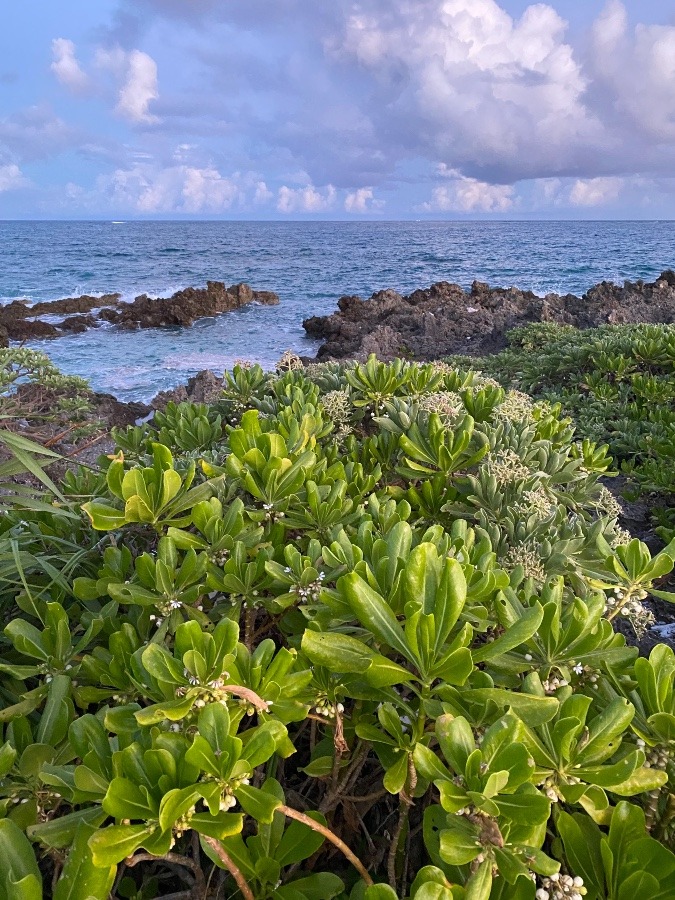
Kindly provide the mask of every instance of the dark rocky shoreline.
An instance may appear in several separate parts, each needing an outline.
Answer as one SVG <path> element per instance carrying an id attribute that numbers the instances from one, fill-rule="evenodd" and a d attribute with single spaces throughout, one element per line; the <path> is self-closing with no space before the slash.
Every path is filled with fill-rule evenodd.
<path id="1" fill-rule="evenodd" d="M 338 311 L 330 315 L 310 317 L 302 323 L 308 335 L 324 341 L 317 354 L 317 360 L 342 359 L 365 359 L 371 352 L 384 361 L 401 355 L 416 360 L 435 359 L 452 354 L 484 354 L 498 352 L 506 346 L 505 334 L 509 329 L 531 322 L 552 322 L 586 328 L 606 324 L 675 323 L 675 271 L 666 271 L 654 282 L 625 282 L 623 287 L 604 281 L 588 290 L 583 296 L 550 294 L 544 297 L 514 288 L 494 288 L 476 280 L 468 292 L 456 284 L 441 282 L 404 296 L 392 290 L 378 291 L 368 301 L 356 296 L 344 296 L 338 300 Z"/>
<path id="2" fill-rule="evenodd" d="M 189 287 L 166 298 L 151 298 L 144 294 L 137 297 L 130 303 L 122 302 L 120 293 L 113 293 L 98 297 L 88 295 L 32 304 L 17 300 L 0 308 L 0 346 L 7 346 L 8 342 L 60 337 L 65 334 L 80 333 L 107 323 L 126 329 L 166 327 L 187 327 L 202 318 L 218 315 L 241 307 L 252 302 L 273 305 L 280 303 L 278 295 L 270 291 L 255 291 L 248 284 L 241 283 L 226 287 L 223 282 L 208 281 L 206 288 Z M 57 322 L 43 321 L 42 316 L 63 317 Z"/>

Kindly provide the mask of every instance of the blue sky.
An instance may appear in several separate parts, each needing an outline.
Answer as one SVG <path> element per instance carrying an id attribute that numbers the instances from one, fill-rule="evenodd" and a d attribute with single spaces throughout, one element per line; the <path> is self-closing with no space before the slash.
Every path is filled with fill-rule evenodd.
<path id="1" fill-rule="evenodd" d="M 675 7 L 672 0 L 556 0 L 532 5 L 524 0 L 344 0 L 313 4 L 303 0 L 119 0 L 26 0 L 3 9 L 3 53 L 0 59 L 0 218 L 581 218 L 675 218 Z"/>

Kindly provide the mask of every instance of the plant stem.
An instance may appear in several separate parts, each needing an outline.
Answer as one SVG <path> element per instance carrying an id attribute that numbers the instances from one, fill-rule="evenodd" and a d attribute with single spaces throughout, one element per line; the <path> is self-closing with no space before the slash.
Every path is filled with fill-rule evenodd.
<path id="1" fill-rule="evenodd" d="M 413 804 L 412 795 L 417 783 L 417 775 L 414 765 L 412 754 L 408 753 L 408 772 L 405 784 L 399 795 L 400 801 L 398 821 L 392 837 L 387 863 L 387 870 L 389 883 L 393 890 L 397 890 L 396 875 L 396 861 L 401 835 L 408 818 L 410 808 Z"/>
<path id="2" fill-rule="evenodd" d="M 373 881 L 365 867 L 346 844 L 329 829 L 305 814 L 282 804 L 278 807 L 279 811 L 288 817 L 305 824 L 313 830 L 321 834 L 338 848 L 357 870 L 363 879 L 367 886 L 371 886 Z"/>
<path id="3" fill-rule="evenodd" d="M 319 807 L 319 811 L 325 815 L 337 804 L 343 793 L 351 787 L 358 776 L 364 764 L 370 748 L 370 744 L 366 742 L 359 742 L 357 749 L 342 780 L 339 784 L 333 782 L 330 789 L 327 793 Z"/>
<path id="4" fill-rule="evenodd" d="M 254 607 L 250 607 L 246 604 L 245 612 L 244 643 L 249 652 L 252 652 L 253 635 L 255 630 L 256 610 Z"/>
<path id="5" fill-rule="evenodd" d="M 219 841 L 206 835 L 201 836 L 202 841 L 210 847 L 228 870 L 234 879 L 245 900 L 255 900 L 254 895 L 243 874 Z"/>
<path id="6" fill-rule="evenodd" d="M 195 881 L 193 889 L 196 895 L 201 897 L 205 895 L 206 885 L 203 871 L 198 861 L 187 856 L 169 852 L 161 856 L 156 856 L 150 853 L 139 853 L 125 859 L 126 868 L 132 868 L 142 862 L 151 861 L 162 861 L 187 868 L 193 873 Z"/>

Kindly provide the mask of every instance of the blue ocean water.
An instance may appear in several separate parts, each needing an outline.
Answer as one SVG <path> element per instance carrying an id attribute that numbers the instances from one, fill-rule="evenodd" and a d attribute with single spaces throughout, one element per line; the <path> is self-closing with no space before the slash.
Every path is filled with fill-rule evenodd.
<path id="1" fill-rule="evenodd" d="M 202 320 L 190 328 L 126 332 L 110 327 L 30 345 L 46 351 L 63 371 L 88 377 L 93 387 L 125 399 L 150 399 L 157 391 L 176 385 L 204 367 L 220 371 L 241 357 L 271 366 L 286 348 L 312 355 L 318 344 L 305 336 L 301 321 L 309 315 L 330 313 L 343 293 L 365 296 L 388 286 L 404 293 L 443 279 L 468 287 L 475 278 L 497 286 L 515 286 L 542 294 L 552 291 L 581 293 L 600 280 L 652 279 L 666 268 L 675 267 L 675 233 L 672 222 L 178 222 L 0 222 L 0 302 L 23 297 L 34 301 L 118 291 L 130 299 L 141 293 L 164 297 L 183 287 L 204 285 L 207 279 L 232 283 L 246 281 L 257 289 L 275 290 L 282 299 L 278 307 L 249 306 L 213 319 Z"/>

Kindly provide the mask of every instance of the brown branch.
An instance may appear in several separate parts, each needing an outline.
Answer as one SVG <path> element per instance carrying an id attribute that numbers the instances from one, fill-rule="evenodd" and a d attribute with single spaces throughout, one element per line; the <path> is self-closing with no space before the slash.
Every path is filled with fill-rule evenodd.
<path id="1" fill-rule="evenodd" d="M 255 900 L 254 895 L 243 874 L 219 841 L 206 835 L 202 835 L 202 840 L 211 848 L 231 874 L 245 900 Z"/>
<path id="2" fill-rule="evenodd" d="M 397 891 L 396 866 L 396 861 L 401 835 L 407 821 L 410 808 L 413 804 L 412 796 L 417 783 L 417 775 L 414 765 L 412 754 L 408 754 L 408 771 L 405 784 L 399 794 L 400 802 L 398 820 L 392 838 L 387 861 L 387 870 L 389 883 L 393 890 Z"/>
<path id="3" fill-rule="evenodd" d="M 332 786 L 330 791 L 328 791 L 319 807 L 319 811 L 324 814 L 328 813 L 336 804 L 346 790 L 350 789 L 358 777 L 364 764 L 370 749 L 370 744 L 367 742 L 362 742 L 358 748 L 349 764 L 346 772 L 341 782 Z"/>
<path id="4" fill-rule="evenodd" d="M 345 857 L 349 860 L 359 873 L 365 882 L 367 886 L 371 886 L 373 881 L 365 867 L 348 846 L 328 828 L 305 814 L 282 804 L 278 808 L 280 812 L 289 817 L 304 824 L 313 830 L 321 834 L 342 852 Z"/>
<path id="5" fill-rule="evenodd" d="M 312 722 L 318 722 L 322 724 L 327 726 L 331 726 L 332 724 L 331 720 L 327 718 L 315 714 L 309 713 L 304 717 Z"/>
<path id="6" fill-rule="evenodd" d="M 361 796 L 357 795 L 352 795 L 342 794 L 340 800 L 354 803 L 373 802 L 383 798 L 390 792 L 383 788 L 376 791 Z"/>
<path id="7" fill-rule="evenodd" d="M 392 837 L 387 860 L 387 871 L 389 883 L 393 890 L 397 890 L 396 869 L 396 860 L 401 834 L 408 816 L 409 810 L 409 805 L 401 798 L 397 823 Z"/>
<path id="8" fill-rule="evenodd" d="M 252 652 L 253 636 L 255 628 L 255 622 L 257 615 L 257 610 L 253 607 L 246 605 L 245 610 L 244 644 L 249 652 Z"/>
<path id="9" fill-rule="evenodd" d="M 365 764 L 371 748 L 371 743 L 367 742 L 362 742 L 349 766 L 340 786 L 340 793 L 351 790 L 358 779 Z"/>
<path id="10" fill-rule="evenodd" d="M 81 454 L 85 450 L 99 442 L 108 436 L 109 432 L 105 431 L 99 434 L 94 438 L 83 445 L 74 449 L 63 456 L 67 459 L 75 457 Z"/>
<path id="11" fill-rule="evenodd" d="M 281 615 L 276 615 L 256 630 L 252 637 L 252 643 L 255 644 L 259 641 L 262 636 L 274 628 L 278 623 L 282 617 Z"/>
<path id="12" fill-rule="evenodd" d="M 197 896 L 201 897 L 205 895 L 206 884 L 203 871 L 198 861 L 187 856 L 169 852 L 159 856 L 149 853 L 140 853 L 126 858 L 124 862 L 127 868 L 132 868 L 142 862 L 151 861 L 162 861 L 187 868 L 193 873 L 195 881 L 193 889 Z"/>

